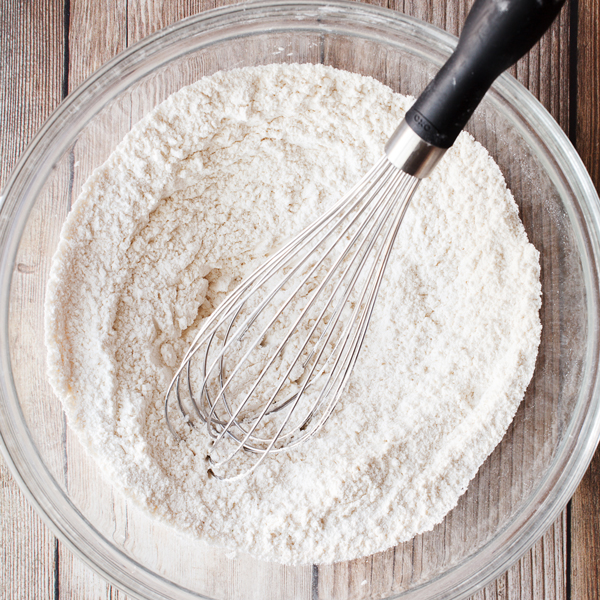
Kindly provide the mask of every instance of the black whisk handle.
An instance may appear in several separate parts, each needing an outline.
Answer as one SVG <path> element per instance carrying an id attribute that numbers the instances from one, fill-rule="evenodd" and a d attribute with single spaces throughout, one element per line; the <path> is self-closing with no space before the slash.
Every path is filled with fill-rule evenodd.
<path id="1" fill-rule="evenodd" d="M 476 0 L 465 22 L 456 50 L 421 95 L 406 116 L 406 122 L 424 141 L 440 148 L 449 148 L 468 121 L 488 89 L 496 78 L 526 53 L 540 38 L 558 14 L 565 0 Z"/>

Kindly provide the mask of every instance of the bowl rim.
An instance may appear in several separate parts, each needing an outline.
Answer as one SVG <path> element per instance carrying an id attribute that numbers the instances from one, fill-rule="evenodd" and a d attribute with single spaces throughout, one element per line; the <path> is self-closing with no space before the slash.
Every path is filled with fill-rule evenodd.
<path id="1" fill-rule="evenodd" d="M 456 45 L 457 38 L 432 25 L 389 9 L 345 0 L 260 0 L 205 11 L 177 22 L 141 40 L 106 63 L 67 97 L 50 116 L 22 154 L 0 197 L 0 337 L 4 343 L 0 347 L 0 449 L 14 477 L 30 502 L 52 531 L 80 558 L 107 580 L 134 597 L 153 599 L 171 599 L 175 587 L 181 598 L 206 598 L 153 572 L 126 555 L 103 536 L 63 493 L 39 455 L 20 408 L 11 369 L 8 316 L 11 283 L 19 241 L 38 194 L 52 172 L 56 158 L 64 153 L 81 130 L 110 100 L 172 58 L 164 49 L 191 34 L 207 38 L 203 45 L 218 37 L 225 27 L 237 26 L 237 36 L 259 31 L 258 25 L 268 18 L 275 20 L 296 15 L 297 22 L 285 26 L 288 31 L 302 29 L 303 18 L 322 17 L 321 24 L 310 23 L 311 30 L 328 30 L 327 17 L 336 17 L 361 26 L 411 31 L 449 54 Z M 586 367 L 581 390 L 588 390 L 586 403 L 581 392 L 577 402 L 580 419 L 571 421 L 550 467 L 509 523 L 475 553 L 434 579 L 391 597 L 463 598 L 472 594 L 504 572 L 536 542 L 556 519 L 574 492 L 591 460 L 600 436 L 598 316 L 599 312 L 600 200 L 586 169 L 567 137 L 550 115 L 526 88 L 509 75 L 503 74 L 493 86 L 492 102 L 516 105 L 529 127 L 544 134 L 545 141 L 552 151 L 552 160 L 576 175 L 568 181 L 578 198 L 587 198 L 587 203 L 566 209 L 573 222 L 589 225 L 589 238 L 581 240 L 587 253 L 582 255 L 586 292 L 590 289 Z M 557 188 L 566 190 L 567 182 L 557 174 L 552 179 Z M 538 145 L 523 124 L 520 133 L 534 145 Z M 66 135 L 63 127 L 68 121 L 70 134 Z M 150 68 L 147 57 L 155 60 Z M 198 49 L 191 45 L 189 53 Z"/>

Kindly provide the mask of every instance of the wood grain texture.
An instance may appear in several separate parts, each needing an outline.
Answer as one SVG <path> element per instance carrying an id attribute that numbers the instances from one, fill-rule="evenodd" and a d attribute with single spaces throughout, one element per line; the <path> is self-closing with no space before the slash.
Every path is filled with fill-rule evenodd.
<path id="1" fill-rule="evenodd" d="M 166 26 L 184 18 L 197 14 L 203 11 L 235 3 L 231 0 L 183 0 L 179 2 L 164 2 L 160 0 L 129 0 L 128 9 L 128 20 L 129 42 L 131 44 L 136 42 Z"/>
<path id="2" fill-rule="evenodd" d="M 600 190 L 600 0 L 578 0 L 578 14 L 577 63 L 577 125 L 575 135 L 576 147 L 597 189 Z M 571 555 L 570 576 L 572 600 L 595 600 L 600 598 L 600 449 L 595 455 L 589 468 L 571 502 Z"/>
<path id="3" fill-rule="evenodd" d="M 592 178 L 597 189 L 600 187 L 600 0 L 578 0 L 577 76 L 577 122 L 576 143 L 578 151 Z"/>
<path id="4" fill-rule="evenodd" d="M 0 188 L 4 186 L 20 154 L 51 112 L 57 107 L 63 97 L 64 17 L 62 0 L 49 0 L 44 3 L 24 3 L 17 0 L 9 0 L 0 4 L 0 95 Z M 4 461 L 0 459 L 0 598 L 53 598 L 56 581 L 55 568 L 58 542 L 30 506 L 9 473 Z"/>
<path id="5" fill-rule="evenodd" d="M 0 4 L 0 51 L 2 58 L 0 62 L 0 79 L 2 98 L 0 106 L 0 146 L 2 150 L 0 168 L 0 184 L 4 186 L 10 172 L 26 145 L 63 98 L 64 29 L 62 0 L 50 0 L 44 3 L 24 3 L 17 0 L 9 0 Z"/>
<path id="6" fill-rule="evenodd" d="M 166 2 L 159 0 L 111 0 L 101 1 L 70 0 L 68 20 L 68 54 L 64 45 L 64 2 L 54 1 L 26 3 L 14 1 L 2 4 L 0 16 L 0 75 L 3 86 L 3 101 L 0 107 L 0 139 L 2 151 L 0 182 L 4 182 L 18 155 L 49 113 L 60 101 L 64 88 L 70 92 L 95 70 L 127 46 L 180 19 L 204 10 L 231 3 L 225 0 Z M 0 470 L 2 492 L 0 496 L 2 563 L 0 567 L 0 594 L 2 598 L 76 598 L 80 599 L 109 598 L 124 600 L 125 596 L 106 583 L 53 538 L 27 504 L 2 463 Z M 566 546 L 567 524 L 565 512 L 532 549 L 502 576 L 474 596 L 477 600 L 566 599 Z M 536 48 L 514 68 L 514 73 L 541 101 L 566 131 L 569 125 L 569 14 L 564 10 L 559 20 Z M 599 467 L 588 475 L 582 487 L 588 486 L 573 503 L 573 518 L 581 527 L 573 526 L 571 575 L 574 590 L 581 590 L 581 595 L 572 598 L 598 598 L 598 554 L 587 552 L 588 545 L 598 548 L 598 523 L 590 531 L 589 524 L 594 522 L 586 512 L 595 508 L 598 515 Z M 454 34 L 458 33 L 471 2 L 463 0 L 373 0 L 373 4 L 387 6 L 425 20 Z M 589 118 L 580 120 L 577 136 L 589 146 L 580 147 L 597 182 L 600 157 L 598 153 L 599 101 L 598 63 L 587 62 L 590 73 L 579 78 L 579 88 L 595 82 L 589 106 L 578 109 Z M 580 32 L 580 61 L 598 55 L 598 0 L 579 0 L 588 4 L 579 14 L 594 22 L 588 25 L 590 39 Z M 358 562 L 347 578 L 362 583 L 372 566 Z M 587 137 L 580 130 L 588 121 L 596 135 Z M 579 104 L 583 101 L 585 90 L 578 95 Z M 577 580 L 586 581 L 578 588 Z M 345 579 L 336 585 L 346 585 Z"/>
<path id="7" fill-rule="evenodd" d="M 127 2 L 120 0 L 110 0 L 103 3 L 100 11 L 97 2 L 87 2 L 83 0 L 70 0 L 69 29 L 68 82 L 68 88 L 69 94 L 94 72 L 120 52 L 127 48 Z"/>

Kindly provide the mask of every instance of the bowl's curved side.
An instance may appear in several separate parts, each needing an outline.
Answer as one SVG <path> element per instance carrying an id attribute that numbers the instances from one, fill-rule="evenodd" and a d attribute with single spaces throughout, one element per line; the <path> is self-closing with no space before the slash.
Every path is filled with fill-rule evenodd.
<path id="1" fill-rule="evenodd" d="M 120 94 L 171 61 L 211 45 L 268 31 L 332 33 L 376 41 L 383 36 L 391 45 L 399 34 L 414 41 L 413 52 L 427 56 L 436 55 L 437 67 L 452 50 L 456 38 L 417 20 L 384 9 L 340 0 L 323 3 L 305 0 L 292 3 L 271 1 L 240 5 L 206 12 L 176 24 L 149 37 L 116 57 L 91 77 L 56 110 L 25 151 L 3 193 L 0 214 L 0 366 L 3 376 L 0 382 L 0 435 L 4 457 L 24 492 L 40 514 L 61 539 L 96 571 L 132 596 L 156 599 L 200 597 L 196 593 L 165 579 L 131 558 L 93 526 L 63 491 L 40 456 L 21 409 L 13 376 L 10 349 L 10 292 L 19 243 L 31 211 L 41 191 L 52 174 L 59 157 L 68 152 L 85 126 Z M 563 201 L 567 217 L 573 226 L 586 288 L 587 332 L 585 367 L 574 412 L 545 476 L 537 483 L 535 489 L 495 537 L 461 563 L 433 579 L 403 593 L 402 597 L 458 598 L 467 597 L 508 568 L 544 533 L 571 497 L 590 462 L 600 435 L 600 417 L 598 357 L 600 226 L 600 200 L 581 161 L 561 129 L 528 91 L 506 74 L 495 84 L 489 101 L 506 113 L 507 117 L 538 156 Z"/>

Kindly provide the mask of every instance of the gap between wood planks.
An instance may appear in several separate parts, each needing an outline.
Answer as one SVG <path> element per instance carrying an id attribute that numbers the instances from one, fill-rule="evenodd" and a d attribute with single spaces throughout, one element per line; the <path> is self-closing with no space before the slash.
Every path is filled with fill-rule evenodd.
<path id="1" fill-rule="evenodd" d="M 600 183 L 600 59 L 600 7 L 600 0 L 571 0 L 570 12 L 572 20 L 570 53 L 571 75 L 569 86 L 571 97 L 568 121 L 571 138 L 576 145 L 597 187 Z M 86 9 L 82 0 L 64 0 L 62 8 L 63 42 L 62 80 L 59 86 L 43 79 L 44 89 L 35 91 L 43 96 L 45 118 L 53 106 L 52 98 L 58 87 L 62 98 L 94 70 L 129 44 L 129 37 L 133 42 L 174 21 L 204 9 L 230 2 L 122 2 L 111 2 L 111 8 L 118 14 L 124 4 L 124 40 L 111 44 L 106 41 L 106 31 L 103 39 L 105 43 L 94 48 L 93 57 L 87 56 L 83 43 L 74 63 L 69 42 L 75 37 L 71 27 L 73 11 L 110 10 L 108 6 L 90 3 Z M 593 462 L 567 510 L 567 597 L 577 600 L 595 600 L 600 597 L 598 582 L 600 575 L 600 455 L 596 454 Z M 372 2 L 387 5 L 431 22 L 456 34 L 469 2 L 408 1 Z M 543 588 L 536 588 L 536 579 L 528 572 L 533 561 L 530 556 L 525 558 L 508 573 L 476 596 L 483 598 L 507 597 L 513 599 L 545 596 Z M 28 117 L 26 102 L 22 101 L 18 118 L 12 121 L 14 136 L 20 134 L 20 150 L 9 155 L 11 164 L 23 148 L 26 140 L 42 123 L 37 120 L 23 133 L 19 119 Z M 61 597 L 60 578 L 67 576 L 60 569 L 62 545 L 56 541 L 53 545 L 54 576 L 52 595 L 57 598 Z M 11 168 L 3 149 L 3 175 Z M 106 595 L 112 597 L 115 591 L 106 584 Z M 36 79 L 40 74 L 28 71 L 29 77 Z M 83 591 L 90 598 L 94 593 L 91 588 Z M 12 100 L 19 101 L 19 92 L 14 92 Z M 527 580 L 531 583 L 531 589 L 525 590 Z M 12 125 L 3 119 L 3 128 Z"/>

